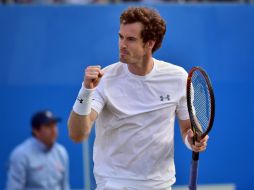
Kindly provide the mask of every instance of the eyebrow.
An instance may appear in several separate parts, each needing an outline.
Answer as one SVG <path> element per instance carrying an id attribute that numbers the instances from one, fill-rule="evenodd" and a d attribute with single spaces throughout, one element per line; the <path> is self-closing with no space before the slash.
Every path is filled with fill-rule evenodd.
<path id="1" fill-rule="evenodd" d="M 132 36 L 127 36 L 126 38 L 130 40 L 137 40 L 139 38 Z M 123 37 L 123 36 L 120 32 L 118 33 L 119 37 Z"/>

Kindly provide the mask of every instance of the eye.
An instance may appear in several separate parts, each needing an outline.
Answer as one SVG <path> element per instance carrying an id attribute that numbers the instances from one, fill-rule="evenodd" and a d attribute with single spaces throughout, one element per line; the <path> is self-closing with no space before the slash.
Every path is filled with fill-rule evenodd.
<path id="1" fill-rule="evenodd" d="M 122 39 L 123 39 L 123 37 L 120 33 L 119 35 L 119 38 Z"/>
<path id="2" fill-rule="evenodd" d="M 128 37 L 128 39 L 127 37 L 128 41 L 136 41 L 136 38 L 132 37 Z"/>

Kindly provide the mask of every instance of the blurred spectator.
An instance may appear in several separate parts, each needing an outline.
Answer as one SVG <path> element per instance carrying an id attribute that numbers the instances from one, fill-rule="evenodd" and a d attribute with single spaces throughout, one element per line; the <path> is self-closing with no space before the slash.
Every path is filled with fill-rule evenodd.
<path id="1" fill-rule="evenodd" d="M 108 3 L 112 2 L 114 3 L 118 1 L 119 0 L 0 0 L 0 2 L 5 3 L 11 3 L 28 4 L 48 4 L 61 3 L 78 4 L 86 4 L 103 3 Z"/>
<path id="2" fill-rule="evenodd" d="M 142 2 L 142 0 L 122 0 L 122 2 Z"/>
<path id="3" fill-rule="evenodd" d="M 88 3 L 92 4 L 99 3 L 97 4 L 102 3 L 110 3 L 110 0 L 64 0 L 64 3 L 77 4 L 90 4 Z"/>
<path id="4" fill-rule="evenodd" d="M 64 3 L 75 4 L 86 4 L 93 3 L 94 0 L 64 0 Z"/>
<path id="5" fill-rule="evenodd" d="M 2 0 L 3 3 L 13 3 L 28 4 L 33 4 L 31 3 L 36 4 L 48 4 L 57 3 L 62 0 Z"/>
<path id="6" fill-rule="evenodd" d="M 35 189 L 58 190 L 69 190 L 68 163 L 68 155 L 66 149 L 60 144 L 56 143 L 56 139 L 58 135 L 58 131 L 57 124 L 60 120 L 60 118 L 56 117 L 49 111 L 41 111 L 36 113 L 32 117 L 31 121 L 32 133 L 32 137 L 28 139 L 14 149 L 10 156 L 8 176 L 7 182 L 7 186 L 6 190 L 22 190 Z"/>
<path id="7" fill-rule="evenodd" d="M 115 3 L 126 3 L 130 2 L 148 3 L 226 3 L 224 2 L 233 3 L 253 3 L 254 1 L 254 0 L 0 0 L 0 3 L 12 3 L 31 4 L 51 4 L 55 3 L 62 4 L 68 3 L 66 4 L 96 4 Z"/>

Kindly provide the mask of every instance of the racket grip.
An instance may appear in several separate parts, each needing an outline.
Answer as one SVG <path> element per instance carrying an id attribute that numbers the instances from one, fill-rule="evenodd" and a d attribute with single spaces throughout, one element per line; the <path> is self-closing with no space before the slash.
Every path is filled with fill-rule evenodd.
<path id="1" fill-rule="evenodd" d="M 190 174 L 189 185 L 189 190 L 195 190 L 197 189 L 197 185 L 198 169 L 198 160 L 196 160 L 192 159 Z"/>
<path id="2" fill-rule="evenodd" d="M 194 152 L 193 150 L 192 155 L 192 160 L 199 160 L 199 153 L 198 152 Z"/>

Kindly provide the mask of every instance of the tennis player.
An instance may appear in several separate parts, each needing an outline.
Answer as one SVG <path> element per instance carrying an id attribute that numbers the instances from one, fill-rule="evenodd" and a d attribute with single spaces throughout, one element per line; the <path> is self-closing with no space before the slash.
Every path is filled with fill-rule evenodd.
<path id="1" fill-rule="evenodd" d="M 120 61 L 103 69 L 99 66 L 88 66 L 85 71 L 83 83 L 69 118 L 68 125 L 70 138 L 77 142 L 87 139 L 90 133 L 94 121 L 96 121 L 96 136 L 94 146 L 94 173 L 97 185 L 97 190 L 170 190 L 175 181 L 174 150 L 174 128 L 175 116 L 178 116 L 182 137 L 187 147 L 197 152 L 205 151 L 207 144 L 208 136 L 193 145 L 192 142 L 193 133 L 190 129 L 190 124 L 186 101 L 186 82 L 187 74 L 185 70 L 178 66 L 153 58 L 153 53 L 160 48 L 166 31 L 166 26 L 165 22 L 158 12 L 152 9 L 143 7 L 130 7 L 121 14 L 120 20 L 119 41 L 119 53 Z"/>

